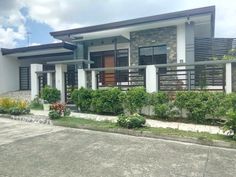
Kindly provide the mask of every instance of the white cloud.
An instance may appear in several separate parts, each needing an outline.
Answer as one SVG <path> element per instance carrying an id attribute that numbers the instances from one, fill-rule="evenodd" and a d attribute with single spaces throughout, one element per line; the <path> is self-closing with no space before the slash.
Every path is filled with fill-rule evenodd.
<path id="1" fill-rule="evenodd" d="M 21 0 L 1 0 L 0 3 L 0 47 L 7 47 L 11 48 L 16 46 L 17 42 L 17 40 L 24 40 L 25 38 L 26 30 L 24 25 L 25 23 L 25 17 L 21 14 L 20 10 L 23 4 L 19 1 Z"/>
<path id="2" fill-rule="evenodd" d="M 59 0 L 4 0 L 0 0 L 0 47 L 13 47 L 16 45 L 18 40 L 24 40 L 26 35 L 25 21 L 29 18 L 37 22 L 47 24 L 55 30 L 69 29 L 79 27 L 110 22 L 146 16 L 159 14 L 200 7 L 212 5 L 216 5 L 216 37 L 236 37 L 236 23 L 234 23 L 234 18 L 236 15 L 236 0 L 227 0 L 227 2 L 223 0 L 191 0 L 193 1 L 185 0 L 140 0 Z M 29 11 L 27 17 L 24 17 L 20 11 L 23 6 Z"/>
<path id="3" fill-rule="evenodd" d="M 219 36 L 232 37 L 236 37 L 236 23 L 233 23 L 233 19 L 236 15 L 236 9 L 235 11 L 236 1 L 234 0 L 227 0 L 227 2 L 222 0 L 200 0 L 196 1 L 182 0 L 144 0 L 146 1 L 140 0 L 85 0 L 39 0 L 29 1 L 25 0 L 25 4 L 29 9 L 29 17 L 41 23 L 49 24 L 54 30 L 69 29 L 84 26 L 128 19 L 145 16 L 158 14 L 193 8 L 194 8 L 212 5 L 216 5 L 216 35 Z"/>

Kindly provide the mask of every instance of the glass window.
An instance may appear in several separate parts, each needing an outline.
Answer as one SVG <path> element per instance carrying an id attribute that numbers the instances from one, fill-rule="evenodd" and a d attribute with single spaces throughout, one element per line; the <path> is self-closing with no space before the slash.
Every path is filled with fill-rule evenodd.
<path id="1" fill-rule="evenodd" d="M 159 64 L 166 64 L 167 62 L 167 49 L 166 45 L 161 45 L 163 46 L 148 47 L 140 48 L 139 51 L 139 61 L 140 65 L 144 65 Z"/>

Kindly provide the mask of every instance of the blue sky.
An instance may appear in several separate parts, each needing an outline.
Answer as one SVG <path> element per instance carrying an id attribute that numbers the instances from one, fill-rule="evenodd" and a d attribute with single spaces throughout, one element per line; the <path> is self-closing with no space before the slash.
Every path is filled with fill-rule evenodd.
<path id="1" fill-rule="evenodd" d="M 39 44 L 43 44 L 52 42 L 55 40 L 50 36 L 49 32 L 53 31 L 53 29 L 48 25 L 44 23 L 38 23 L 37 21 L 30 19 L 32 18 L 27 18 L 26 23 L 25 21 L 26 31 L 30 33 L 27 35 L 25 40 L 22 40 L 18 41 L 17 46 L 24 46 L 28 45 L 28 36 L 29 38 L 29 43 L 34 45 Z M 20 10 L 23 15 L 26 16 L 28 15 L 28 10 L 27 8 L 23 8 Z"/>
<path id="2" fill-rule="evenodd" d="M 55 42 L 55 40 L 50 36 L 49 32 L 54 31 L 104 23 L 129 19 L 183 10 L 207 6 L 214 5 L 216 6 L 216 37 L 232 37 L 236 38 L 236 23 L 234 23 L 236 15 L 236 0 L 164 0 L 87 0 L 0 0 L 0 47 L 4 47 L 9 48 L 26 46 L 28 45 L 27 38 L 27 32 L 30 32 L 30 45 L 42 44 L 46 43 Z"/>

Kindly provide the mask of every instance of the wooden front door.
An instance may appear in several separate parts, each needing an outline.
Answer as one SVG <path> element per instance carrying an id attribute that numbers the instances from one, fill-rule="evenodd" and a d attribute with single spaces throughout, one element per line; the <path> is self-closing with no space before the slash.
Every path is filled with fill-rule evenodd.
<path id="1" fill-rule="evenodd" d="M 103 84 L 107 86 L 112 85 L 116 84 L 115 83 L 115 70 L 110 70 L 108 71 L 104 71 L 104 75 Z M 110 55 L 111 56 L 105 56 L 104 59 L 104 68 L 108 68 L 115 67 L 115 63 L 114 56 Z"/>

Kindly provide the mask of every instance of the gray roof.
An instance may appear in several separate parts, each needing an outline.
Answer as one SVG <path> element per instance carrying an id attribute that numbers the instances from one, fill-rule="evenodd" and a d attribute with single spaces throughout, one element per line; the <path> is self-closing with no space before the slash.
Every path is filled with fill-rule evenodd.
<path id="1" fill-rule="evenodd" d="M 7 55 L 16 53 L 20 53 L 33 51 L 42 50 L 54 49 L 63 48 L 67 49 L 72 50 L 76 49 L 76 46 L 68 43 L 62 42 L 58 43 L 56 43 L 46 44 L 34 46 L 23 47 L 10 49 L 5 48 L 1 48 L 2 55 Z"/>
<path id="2" fill-rule="evenodd" d="M 207 7 L 199 8 L 188 10 L 175 12 L 152 16 L 122 21 L 104 24 L 86 27 L 59 31 L 54 32 L 50 32 L 50 33 L 53 37 L 69 35 L 74 34 L 78 34 L 83 33 L 100 31 L 105 30 L 113 29 L 118 28 L 147 23 L 161 21 L 166 20 L 179 18 L 183 17 L 187 17 L 199 15 L 204 14 L 211 14 L 212 16 L 212 24 L 214 30 L 215 10 L 215 6 L 209 6 Z"/>

